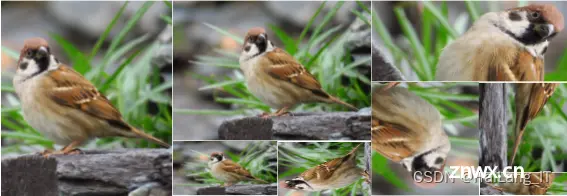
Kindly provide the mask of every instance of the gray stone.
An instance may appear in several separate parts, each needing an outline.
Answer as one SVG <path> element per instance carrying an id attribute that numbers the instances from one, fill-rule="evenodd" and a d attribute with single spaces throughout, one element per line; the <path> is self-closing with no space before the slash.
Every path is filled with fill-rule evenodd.
<path id="1" fill-rule="evenodd" d="M 373 47 L 372 54 L 372 81 L 404 81 L 405 79 L 400 71 L 385 55 L 385 50 L 377 44 L 373 42 L 372 47 Z"/>
<path id="2" fill-rule="evenodd" d="M 204 187 L 197 190 L 197 195 L 277 195 L 277 186 L 276 182 L 271 184 L 261 184 L 239 185 L 235 185 L 227 187 Z"/>
<path id="3" fill-rule="evenodd" d="M 38 155 L 24 155 L 19 157 L 2 160 L 2 176 L 3 180 L 2 193 L 6 191 L 8 195 L 71 195 L 75 196 L 82 195 L 122 195 L 131 193 L 136 196 L 154 196 L 171 195 L 171 154 L 169 149 L 123 149 L 119 150 L 88 150 L 79 155 L 53 155 L 46 159 Z M 36 191 L 42 194 L 32 194 Z M 23 191 L 21 192 L 9 192 L 11 191 Z M 13 184 L 9 182 L 18 182 Z"/>
<path id="4" fill-rule="evenodd" d="M 335 140 L 342 139 L 365 140 L 370 140 L 370 115 L 361 115 L 356 112 L 331 112 L 329 113 L 293 113 L 289 116 L 273 117 L 269 119 L 265 119 L 257 117 L 250 117 L 228 121 L 222 124 L 219 130 L 219 135 L 221 139 L 231 139 L 248 140 L 252 139 L 307 140 Z"/>

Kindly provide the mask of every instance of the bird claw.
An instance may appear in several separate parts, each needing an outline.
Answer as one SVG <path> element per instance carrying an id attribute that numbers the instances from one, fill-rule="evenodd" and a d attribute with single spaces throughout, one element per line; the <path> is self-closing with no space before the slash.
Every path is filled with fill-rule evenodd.
<path id="1" fill-rule="evenodd" d="M 52 155 L 74 155 L 83 154 L 83 153 L 80 149 L 76 148 L 69 150 L 54 151 L 54 150 L 47 149 L 45 150 L 41 153 L 39 154 L 41 155 L 45 158 L 47 158 Z"/>
<path id="2" fill-rule="evenodd" d="M 365 181 L 369 184 L 371 184 L 371 180 L 370 180 L 371 178 L 369 172 L 368 174 L 368 170 L 367 172 L 366 170 L 362 172 L 362 175 Z"/>

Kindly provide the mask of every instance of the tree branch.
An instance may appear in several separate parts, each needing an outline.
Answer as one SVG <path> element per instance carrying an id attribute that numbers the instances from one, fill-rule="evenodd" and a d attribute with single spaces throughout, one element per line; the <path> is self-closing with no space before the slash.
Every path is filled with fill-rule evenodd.
<path id="1" fill-rule="evenodd" d="M 484 167 L 498 167 L 497 171 L 501 171 L 507 164 L 507 124 L 508 120 L 506 111 L 508 102 L 505 83 L 480 83 L 480 108 L 479 127 L 481 131 L 480 136 L 480 155 L 479 166 Z M 483 194 L 502 194 L 502 192 L 491 187 L 482 182 L 480 193 Z"/>

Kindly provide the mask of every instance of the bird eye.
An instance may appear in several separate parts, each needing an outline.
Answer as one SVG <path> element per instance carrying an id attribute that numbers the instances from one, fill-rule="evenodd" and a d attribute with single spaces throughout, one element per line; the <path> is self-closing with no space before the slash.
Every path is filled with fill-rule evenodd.
<path id="1" fill-rule="evenodd" d="M 444 159 L 443 161 L 443 158 L 439 157 L 435 160 L 435 164 L 439 164 L 443 163 Z"/>
<path id="2" fill-rule="evenodd" d="M 532 18 L 536 19 L 540 17 L 540 13 L 538 12 L 532 12 L 531 15 Z"/>
<path id="3" fill-rule="evenodd" d="M 26 51 L 26 57 L 32 57 L 33 53 L 34 52 L 30 49 Z"/>

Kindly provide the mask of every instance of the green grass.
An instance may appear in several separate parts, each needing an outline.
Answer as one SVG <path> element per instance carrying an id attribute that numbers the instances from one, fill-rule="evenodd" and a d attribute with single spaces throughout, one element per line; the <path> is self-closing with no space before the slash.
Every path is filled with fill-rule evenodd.
<path id="1" fill-rule="evenodd" d="M 330 21 L 343 6 L 343 1 L 337 2 L 321 2 L 320 6 L 310 19 L 308 23 L 301 32 L 299 38 L 293 38 L 289 32 L 283 31 L 280 27 L 270 24 L 266 25 L 268 32 L 274 33 L 277 37 L 269 39 L 278 39 L 284 44 L 277 46 L 284 49 L 302 63 L 315 77 L 321 84 L 323 89 L 330 94 L 346 102 L 361 108 L 371 104 L 365 88 L 370 85 L 370 77 L 357 71 L 358 67 L 370 63 L 370 57 L 351 62 L 351 56 L 345 48 L 345 44 L 351 33 L 347 31 L 345 26 L 331 26 Z M 232 69 L 234 73 L 232 77 L 220 76 L 205 76 L 188 73 L 209 84 L 200 88 L 200 90 L 213 90 L 215 102 L 230 104 L 236 106 L 238 112 L 228 112 L 220 110 L 201 110 L 174 108 L 174 112 L 183 114 L 210 115 L 226 115 L 259 113 L 258 110 L 268 112 L 270 108 L 255 97 L 249 92 L 244 82 L 244 77 L 240 70 L 238 61 L 239 53 L 216 49 L 214 55 L 199 55 L 191 63 L 204 66 L 214 66 Z M 298 111 L 326 111 L 345 110 L 345 107 L 334 104 L 311 104 L 302 104 L 294 109 Z M 236 35 L 212 24 L 204 23 L 204 27 L 209 28 L 220 35 L 226 36 L 234 39 L 237 43 L 242 44 L 244 35 Z M 357 3 L 362 11 L 352 10 L 358 18 L 369 24 L 370 19 L 363 17 L 362 12 L 369 13 L 369 9 L 361 3 Z M 323 16 L 321 11 L 325 5 L 333 3 L 331 10 Z M 219 92 L 231 94 L 232 98 L 228 99 L 218 96 Z M 323 18 L 320 23 L 314 25 L 315 18 Z"/>
<path id="2" fill-rule="evenodd" d="M 115 107 L 120 111 L 127 122 L 165 141 L 171 141 L 171 99 L 166 91 L 173 86 L 170 81 L 161 82 L 158 68 L 152 64 L 151 59 L 159 48 L 158 41 L 149 41 L 148 36 L 139 37 L 127 42 L 124 39 L 147 11 L 156 2 L 145 2 L 129 19 L 122 15 L 127 2 L 123 6 L 109 23 L 105 31 L 99 38 L 91 51 L 82 51 L 76 46 L 65 38 L 53 33 L 48 33 L 55 42 L 52 46 L 57 45 L 63 49 L 63 54 L 54 54 L 59 57 L 66 57 L 70 61 L 64 63 L 71 66 L 94 84 L 101 92 L 107 96 Z M 53 148 L 53 143 L 45 138 L 38 132 L 29 126 L 23 118 L 21 113 L 19 99 L 13 94 L 14 90 L 11 82 L 2 84 L 2 92 L 5 96 L 9 104 L 2 106 L 2 138 L 6 141 L 15 141 L 11 146 L 3 146 L 2 153 L 16 152 L 21 153 L 28 153 L 30 149 L 24 147 L 38 145 L 44 148 Z M 125 147 L 158 147 L 158 145 L 137 139 L 124 139 L 116 137 L 96 140 L 96 145 L 100 147 L 113 146 L 118 143 Z M 118 35 L 112 38 L 109 47 L 105 49 L 104 57 L 100 63 L 94 63 L 93 57 L 99 54 L 104 42 L 118 20 L 127 20 L 126 25 L 120 30 Z M 2 46 L 2 52 L 7 54 L 17 62 L 18 52 Z M 150 113 L 150 101 L 157 105 L 157 113 Z M 112 74 L 105 71 L 112 65 L 120 65 Z M 3 77 L 12 78 L 13 74 L 2 73 Z"/>
<path id="3" fill-rule="evenodd" d="M 373 29 L 378 35 L 377 39 L 382 40 L 386 48 L 394 57 L 394 65 L 399 65 L 407 62 L 412 69 L 410 70 L 401 70 L 406 79 L 415 74 L 417 78 L 411 80 L 430 81 L 434 82 L 437 62 L 443 48 L 456 38 L 465 32 L 469 25 L 486 12 L 495 10 L 479 10 L 478 2 L 468 0 L 463 3 L 467 9 L 467 12 L 462 13 L 456 18 L 454 23 L 450 23 L 448 19 L 448 7 L 446 2 L 400 2 L 395 5 L 393 12 L 402 31 L 404 39 L 408 42 L 410 47 L 406 49 L 397 45 L 392 36 L 386 27 L 383 21 L 374 10 L 372 16 Z M 567 49 L 566 47 L 556 66 L 548 65 L 556 68 L 555 70 L 545 73 L 545 81 L 567 81 Z M 419 13 L 420 23 L 419 27 L 414 26 L 413 23 L 406 15 L 407 8 L 415 11 L 420 3 L 423 7 L 423 12 Z M 518 7 L 526 2 L 519 1 Z"/>
<path id="4" fill-rule="evenodd" d="M 279 151 L 278 150 L 279 168 L 279 181 L 281 181 L 285 178 L 290 177 L 296 177 L 306 170 L 332 159 L 346 155 L 355 147 L 362 143 L 354 142 L 313 142 L 311 143 L 304 143 L 306 146 L 292 145 L 294 143 L 281 143 L 278 145 Z M 350 185 L 343 188 L 332 190 L 332 195 L 368 195 L 368 190 L 362 186 L 364 179 L 362 178 Z M 365 169 L 364 154 L 364 144 L 362 144 L 357 152 L 357 160 L 358 166 L 364 170 Z M 313 194 L 321 194 L 321 192 Z"/>
<path id="5" fill-rule="evenodd" d="M 461 125 L 472 128 L 477 127 L 478 117 L 478 112 L 470 108 L 463 105 L 466 103 L 473 103 L 478 102 L 479 95 L 473 94 L 456 93 L 451 90 L 468 86 L 473 87 L 478 86 L 478 83 L 470 83 L 439 83 L 429 86 L 425 86 L 420 83 L 409 83 L 405 88 L 414 93 L 428 102 L 438 109 L 442 117 L 443 127 L 448 134 L 452 146 L 453 146 L 451 154 L 458 156 L 469 157 L 478 155 L 465 152 L 456 152 L 455 146 L 467 149 L 478 149 L 479 145 L 478 138 L 465 138 L 451 135 L 458 135 L 457 125 Z M 373 151 L 372 166 L 373 173 L 378 174 L 398 189 L 408 192 L 412 192 L 411 188 L 412 184 L 407 184 L 399 174 L 392 172 L 388 159 Z M 383 84 L 374 83 L 373 89 Z"/>
<path id="6" fill-rule="evenodd" d="M 259 178 L 268 182 L 273 183 L 277 181 L 277 173 L 275 168 L 277 168 L 276 157 L 276 141 L 256 141 L 254 142 L 250 142 L 245 149 L 237 154 L 227 151 L 223 152 L 227 158 L 239 164 L 250 172 L 255 177 Z M 196 178 L 195 181 L 200 182 L 197 184 L 177 184 L 174 186 L 206 186 L 221 185 L 222 182 L 213 177 L 210 173 L 207 160 L 191 160 L 185 164 L 185 168 L 194 168 L 184 170 L 186 175 Z M 248 181 L 250 182 L 241 182 L 238 184 L 253 184 L 258 182 Z M 210 156 L 207 154 L 196 152 L 205 156 Z"/>
<path id="7" fill-rule="evenodd" d="M 558 164 L 562 161 L 567 160 L 567 146 L 565 143 L 567 136 L 565 133 L 565 127 L 567 127 L 567 116 L 564 107 L 567 100 L 567 84 L 560 84 L 550 99 L 536 118 L 528 122 L 514 165 L 523 165 L 526 172 L 549 171 L 559 172 Z M 515 112 L 514 93 L 509 93 L 509 109 L 508 113 L 513 117 L 509 124 L 508 131 L 509 135 L 508 146 L 509 160 L 513 150 L 514 140 L 514 128 Z"/>

